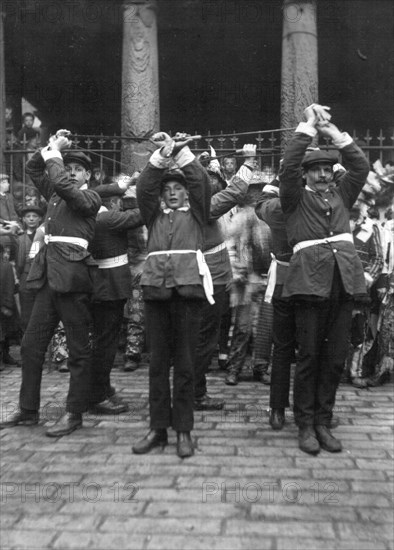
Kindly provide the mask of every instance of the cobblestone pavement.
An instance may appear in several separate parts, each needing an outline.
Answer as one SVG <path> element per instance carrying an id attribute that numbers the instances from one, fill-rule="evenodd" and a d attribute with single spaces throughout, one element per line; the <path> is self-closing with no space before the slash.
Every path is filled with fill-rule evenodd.
<path id="1" fill-rule="evenodd" d="M 45 429 L 60 413 L 66 393 L 68 374 L 44 371 L 41 420 L 39 426 L 10 428 L 0 432 L 1 454 L 1 549 L 10 549 L 171 549 L 193 549 L 352 550 L 359 549 L 388 550 L 393 548 L 393 383 L 368 390 L 359 390 L 344 384 L 339 387 L 336 409 L 341 422 L 335 433 L 343 441 L 344 451 L 336 455 L 323 451 L 315 458 L 298 450 L 294 421 L 289 412 L 283 432 L 273 432 L 268 424 L 268 387 L 252 382 L 248 372 L 237 388 L 225 386 L 222 372 L 214 369 L 209 376 L 210 394 L 226 397 L 225 411 L 196 413 L 194 436 L 197 447 L 195 456 L 183 461 L 175 455 L 175 434 L 171 431 L 169 443 L 164 452 L 158 449 L 145 456 L 131 455 L 131 444 L 145 433 L 147 426 L 147 365 L 132 373 L 124 373 L 117 368 L 112 372 L 115 384 L 132 409 L 118 418 L 86 416 L 83 428 L 66 437 L 53 440 L 44 436 Z M 20 381 L 20 368 L 9 367 L 0 374 L 2 418 L 16 407 Z"/>

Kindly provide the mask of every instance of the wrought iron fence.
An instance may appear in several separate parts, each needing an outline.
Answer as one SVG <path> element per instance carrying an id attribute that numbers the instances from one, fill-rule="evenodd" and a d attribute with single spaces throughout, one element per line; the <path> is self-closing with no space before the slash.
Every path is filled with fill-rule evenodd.
<path id="1" fill-rule="evenodd" d="M 191 148 L 196 154 L 206 151 L 210 152 L 210 145 L 215 149 L 217 158 L 221 160 L 227 155 L 232 155 L 246 143 L 256 143 L 260 170 L 268 169 L 272 172 L 276 172 L 283 152 L 280 144 L 281 135 L 279 131 L 234 133 L 228 134 L 223 133 L 215 134 L 209 134 L 193 141 Z M 73 146 L 88 153 L 91 157 L 94 165 L 102 170 L 104 169 L 109 177 L 114 176 L 125 170 L 121 170 L 121 145 L 123 140 L 134 139 L 126 136 L 107 136 L 101 135 L 74 135 L 72 140 Z M 363 136 L 353 131 L 352 137 L 360 145 L 371 164 L 379 159 L 383 164 L 389 160 L 394 161 L 394 133 L 390 136 L 384 134 L 383 130 L 380 130 L 378 136 L 373 136 L 368 129 Z M 29 149 L 26 142 L 19 145 L 9 144 L 9 148 L 5 150 L 6 171 L 10 175 L 11 189 L 16 182 L 21 182 L 24 189 L 30 182 L 25 172 L 26 163 L 33 153 L 34 149 Z M 326 149 L 334 148 L 329 144 L 329 140 L 321 140 L 319 146 Z M 142 141 L 148 138 L 135 138 L 135 141 Z"/>

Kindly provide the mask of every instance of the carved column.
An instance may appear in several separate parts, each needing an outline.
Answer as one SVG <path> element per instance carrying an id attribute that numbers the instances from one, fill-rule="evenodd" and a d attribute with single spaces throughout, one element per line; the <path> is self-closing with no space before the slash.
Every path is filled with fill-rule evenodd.
<path id="1" fill-rule="evenodd" d="M 122 135 L 140 137 L 149 137 L 159 130 L 159 97 L 158 64 L 157 28 L 156 17 L 156 0 L 123 0 L 123 43 L 122 76 Z M 140 170 L 144 168 L 154 147 L 148 142 L 137 142 L 123 139 L 121 156 L 122 170 L 131 173 L 136 169 Z"/>
<path id="2" fill-rule="evenodd" d="M 4 21 L 5 17 L 4 4 L 2 0 L 0 0 L 0 173 L 5 173 L 5 158 L 4 151 L 6 147 L 6 129 L 5 114 L 6 100 L 5 77 L 5 68 L 4 45 Z"/>
<path id="3" fill-rule="evenodd" d="M 290 0 L 284 0 L 283 5 L 282 67 L 281 90 L 281 128 L 297 126 L 298 122 L 302 120 L 302 114 L 305 108 L 312 103 L 318 102 L 318 51 L 316 17 L 316 0 L 298 0 L 294 2 Z M 287 132 L 282 134 L 282 147 L 288 140 L 294 132 Z"/>

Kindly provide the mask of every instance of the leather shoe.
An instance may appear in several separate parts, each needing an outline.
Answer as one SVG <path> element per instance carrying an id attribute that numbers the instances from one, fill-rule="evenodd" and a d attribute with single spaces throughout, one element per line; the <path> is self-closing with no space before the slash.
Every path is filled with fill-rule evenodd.
<path id="1" fill-rule="evenodd" d="M 225 380 L 225 384 L 234 386 L 238 384 L 238 374 L 235 372 L 229 372 L 226 377 Z"/>
<path id="2" fill-rule="evenodd" d="M 285 422 L 285 409 L 283 408 L 272 408 L 270 412 L 270 415 L 269 422 L 273 430 L 282 430 Z"/>
<path id="3" fill-rule="evenodd" d="M 132 445 L 132 450 L 134 454 L 144 454 L 150 452 L 154 448 L 159 446 L 163 448 L 167 445 L 168 441 L 167 430 L 165 429 L 151 429 L 148 434 L 133 446 Z"/>
<path id="4" fill-rule="evenodd" d="M 67 435 L 78 429 L 82 427 L 82 413 L 75 413 L 67 412 L 62 415 L 58 421 L 46 431 L 45 435 L 49 437 L 58 437 L 62 436 Z"/>
<path id="5" fill-rule="evenodd" d="M 368 381 L 366 378 L 356 377 L 351 380 L 352 385 L 357 388 L 361 389 L 365 389 L 369 387 Z"/>
<path id="6" fill-rule="evenodd" d="M 304 427 L 299 427 L 299 437 L 298 435 L 299 442 L 299 446 L 300 450 L 309 454 L 315 455 L 319 453 L 320 449 L 319 441 L 316 436 L 316 432 L 312 426 L 308 426 Z"/>
<path id="7" fill-rule="evenodd" d="M 225 404 L 223 400 L 217 399 L 212 397 L 206 394 L 201 397 L 195 399 L 194 404 L 194 409 L 202 411 L 203 410 L 219 410 L 223 409 L 224 405 Z"/>
<path id="8" fill-rule="evenodd" d="M 101 402 L 97 403 L 90 407 L 90 412 L 94 414 L 111 415 L 117 415 L 127 411 L 129 406 L 124 402 L 120 403 L 116 403 L 109 398 Z"/>
<path id="9" fill-rule="evenodd" d="M 181 458 L 191 457 L 194 453 L 194 449 L 191 437 L 189 432 L 177 432 L 177 455 Z"/>
<path id="10" fill-rule="evenodd" d="M 2 429 L 19 425 L 29 426 L 38 424 L 39 418 L 39 412 L 33 412 L 20 409 L 10 416 L 7 420 L 0 423 L 0 429 Z"/>
<path id="11" fill-rule="evenodd" d="M 323 449 L 329 452 L 338 452 L 342 451 L 342 445 L 340 441 L 333 436 L 327 426 L 321 425 L 316 425 L 315 428 L 316 435 L 318 440 L 320 444 Z"/>

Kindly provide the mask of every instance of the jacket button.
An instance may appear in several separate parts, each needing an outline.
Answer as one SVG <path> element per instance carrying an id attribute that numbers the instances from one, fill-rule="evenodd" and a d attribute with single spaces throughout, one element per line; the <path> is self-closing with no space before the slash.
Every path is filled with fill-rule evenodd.
<path id="1" fill-rule="evenodd" d="M 333 249 L 333 252 L 336 253 L 337 253 L 337 249 Z"/>

